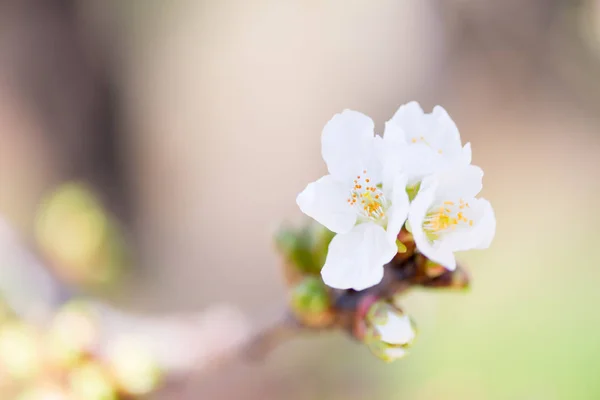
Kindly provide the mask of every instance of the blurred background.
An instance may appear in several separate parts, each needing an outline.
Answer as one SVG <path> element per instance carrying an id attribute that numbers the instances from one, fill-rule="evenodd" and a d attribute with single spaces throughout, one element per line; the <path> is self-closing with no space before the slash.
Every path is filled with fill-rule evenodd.
<path id="1" fill-rule="evenodd" d="M 600 197 L 600 0 L 392 0 L 122 1 L 5 1 L 0 2 L 0 222 L 11 245 L 0 246 L 0 294 L 21 320 L 43 324 L 66 310 L 57 306 L 71 295 L 84 295 L 122 312 L 172 324 L 174 314 L 206 317 L 182 342 L 162 333 L 158 335 L 168 358 L 179 343 L 199 354 L 239 340 L 245 330 L 253 331 L 276 321 L 285 305 L 286 291 L 272 237 L 280 222 L 302 220 L 294 200 L 297 193 L 326 170 L 320 156 L 320 131 L 332 115 L 348 107 L 371 115 L 379 132 L 401 104 L 417 99 L 427 111 L 439 103 L 448 110 L 486 175 L 483 195 L 493 203 L 499 223 L 492 249 L 459 255 L 472 275 L 472 290 L 465 294 L 416 291 L 407 296 L 402 306 L 418 323 L 421 333 L 410 357 L 387 366 L 340 334 L 304 335 L 278 348 L 261 363 L 249 363 L 234 356 L 223 362 L 171 362 L 187 368 L 186 377 L 153 395 L 161 399 L 544 399 L 600 399 L 600 312 L 598 232 L 600 214 L 591 213 Z M 17 342 L 25 348 L 39 345 L 39 336 L 13 317 L 7 319 L 12 331 L 0 335 L 0 398 L 17 398 L 23 389 L 53 386 L 46 375 L 31 372 L 35 356 L 11 360 Z M 76 388 L 103 381 L 93 360 L 68 381 Z M 77 328 L 67 332 L 67 343 L 83 335 Z M 223 304 L 229 317 L 217 317 L 213 307 Z M 154 377 L 149 360 L 140 371 Z M 26 399 L 63 399 L 32 395 Z"/>

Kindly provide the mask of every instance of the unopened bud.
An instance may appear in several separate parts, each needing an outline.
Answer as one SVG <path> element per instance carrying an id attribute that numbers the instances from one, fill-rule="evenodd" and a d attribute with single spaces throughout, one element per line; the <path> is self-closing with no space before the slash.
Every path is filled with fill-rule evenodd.
<path id="1" fill-rule="evenodd" d="M 330 322 L 332 317 L 331 310 L 331 303 L 329 291 L 323 282 L 319 277 L 307 276 L 292 289 L 290 301 L 292 310 L 295 316 L 301 321 L 307 325 L 313 327 L 326 325 Z"/>
<path id="2" fill-rule="evenodd" d="M 329 244 L 335 234 L 318 224 L 312 222 L 302 228 L 284 227 L 277 233 L 275 238 L 277 246 L 288 262 L 292 264 L 297 270 L 303 273 L 314 274 L 319 274 L 325 261 Z"/>
<path id="3" fill-rule="evenodd" d="M 57 266 L 59 274 L 68 280 L 87 285 L 102 285 L 113 282 L 122 270 L 129 263 L 124 244 L 124 239 L 118 224 L 109 215 L 91 189 L 83 184 L 72 182 L 60 186 L 44 200 L 39 210 L 35 229 L 37 241 L 46 257 Z"/>
<path id="4" fill-rule="evenodd" d="M 71 266 L 80 266 L 90 261 L 101 246 L 105 238 L 108 221 L 99 202 L 91 191 L 83 185 L 75 183 L 69 183 L 59 187 L 43 202 L 37 222 L 36 229 L 37 238 L 43 250 L 53 257 Z"/>
<path id="5" fill-rule="evenodd" d="M 411 319 L 398 308 L 388 302 L 379 299 L 370 305 L 362 322 L 363 326 L 362 339 L 374 355 L 387 362 L 390 362 L 405 356 L 408 348 L 412 345 L 416 337 L 416 329 Z"/>

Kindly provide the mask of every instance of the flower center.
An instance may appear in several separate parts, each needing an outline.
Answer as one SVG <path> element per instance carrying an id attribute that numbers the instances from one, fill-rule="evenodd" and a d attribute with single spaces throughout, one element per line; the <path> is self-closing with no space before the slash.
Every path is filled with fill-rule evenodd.
<path id="1" fill-rule="evenodd" d="M 380 220 L 385 217 L 385 210 L 387 207 L 387 201 L 381 189 L 379 188 L 368 178 L 366 169 L 361 177 L 360 174 L 354 181 L 354 185 L 350 192 L 350 196 L 347 201 L 349 205 L 353 206 L 361 216 L 374 220 Z"/>
<path id="2" fill-rule="evenodd" d="M 426 140 L 424 136 L 419 136 L 421 137 L 414 137 L 411 139 L 411 143 L 415 144 L 418 143 L 422 143 L 429 147 L 433 149 L 433 146 Z M 442 154 L 444 152 L 440 149 L 438 149 L 437 152 L 438 154 Z"/>
<path id="3" fill-rule="evenodd" d="M 473 220 L 466 217 L 465 214 L 470 207 L 469 204 L 462 199 L 460 199 L 458 204 L 452 201 L 445 201 L 439 208 L 430 210 L 425 218 L 423 226 L 425 232 L 428 238 L 432 241 L 436 240 L 442 234 L 456 230 L 459 227 L 468 227 L 473 226 Z"/>

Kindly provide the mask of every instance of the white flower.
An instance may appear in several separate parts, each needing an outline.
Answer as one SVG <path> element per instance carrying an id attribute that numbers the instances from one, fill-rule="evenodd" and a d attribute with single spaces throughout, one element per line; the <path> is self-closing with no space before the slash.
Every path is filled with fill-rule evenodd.
<path id="1" fill-rule="evenodd" d="M 409 187 L 418 184 L 424 177 L 456 163 L 463 164 L 471 164 L 471 148 L 469 143 L 462 147 L 459 131 L 448 113 L 440 106 L 434 107 L 432 113 L 426 114 L 418 103 L 413 101 L 400 107 L 395 114 L 385 125 L 384 140 L 381 151 L 385 153 L 386 165 L 386 172 L 394 174 L 401 170 L 407 175 Z"/>
<path id="2" fill-rule="evenodd" d="M 380 282 L 383 275 L 383 265 L 390 261 L 397 252 L 396 237 L 404 223 L 408 212 L 408 197 L 405 190 L 407 178 L 400 174 L 392 175 L 386 182 L 382 182 L 382 166 L 380 155 L 376 150 L 381 143 L 381 138 L 374 135 L 374 124 L 370 118 L 356 111 L 347 110 L 336 115 L 325 126 L 322 135 L 322 156 L 327 165 L 329 174 L 310 184 L 297 196 L 297 204 L 303 212 L 337 234 L 330 244 L 325 264 L 321 273 L 325 283 L 333 288 L 362 290 Z"/>
<path id="3" fill-rule="evenodd" d="M 367 324 L 364 340 L 375 355 L 386 361 L 391 361 L 403 357 L 406 353 L 406 349 L 411 346 L 416 337 L 416 331 L 411 319 L 400 310 L 391 304 L 382 301 L 378 301 L 371 306 L 367 314 L 365 323 Z"/>
<path id="4" fill-rule="evenodd" d="M 455 270 L 456 264 L 454 252 L 472 249 L 488 248 L 495 234 L 496 222 L 494 212 L 488 200 L 475 198 L 482 188 L 483 171 L 478 167 L 470 165 L 458 165 L 454 167 L 426 178 L 422 182 L 418 193 L 411 204 L 408 220 L 415 242 L 419 251 L 431 260 L 440 264 L 451 270 Z"/>

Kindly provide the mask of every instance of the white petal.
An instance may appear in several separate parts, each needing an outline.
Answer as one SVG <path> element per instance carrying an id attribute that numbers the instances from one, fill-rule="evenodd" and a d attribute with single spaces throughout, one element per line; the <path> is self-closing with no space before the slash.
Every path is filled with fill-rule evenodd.
<path id="1" fill-rule="evenodd" d="M 442 265 L 451 270 L 456 269 L 456 263 L 453 252 L 449 249 L 437 243 L 431 243 L 427 237 L 423 229 L 423 223 L 427 212 L 433 204 L 435 198 L 437 186 L 437 181 L 432 177 L 423 180 L 419 192 L 411 204 L 409 212 L 408 219 L 416 245 L 419 251 L 428 258 Z"/>
<path id="2" fill-rule="evenodd" d="M 482 179 L 484 174 L 481 168 L 473 165 L 455 164 L 452 167 L 438 173 L 434 177 L 438 182 L 436 198 L 442 201 L 446 200 L 464 198 L 473 198 L 482 190 Z"/>
<path id="3" fill-rule="evenodd" d="M 401 145 L 408 145 L 406 133 L 402 127 L 393 118 L 385 123 L 384 133 L 383 136 L 386 142 Z"/>
<path id="4" fill-rule="evenodd" d="M 462 148 L 458 129 L 446 111 L 441 106 L 436 106 L 431 114 L 425 114 L 417 102 L 412 102 L 399 108 L 393 118 L 386 123 L 384 138 L 387 147 L 401 147 L 403 150 L 392 150 L 392 157 L 386 154 L 387 160 L 396 158 L 395 162 L 401 164 L 401 168 L 408 176 L 409 184 L 415 184 L 428 175 L 455 164 L 469 164 L 471 159 L 470 144 Z"/>
<path id="5" fill-rule="evenodd" d="M 330 230 L 337 233 L 344 233 L 350 231 L 356 222 L 357 215 L 355 211 L 347 202 L 349 195 L 349 188 L 344 184 L 336 180 L 331 175 L 327 175 L 314 182 L 309 184 L 297 197 L 296 201 L 302 212 L 313 218 Z"/>
<path id="6" fill-rule="evenodd" d="M 417 102 L 411 102 L 401 106 L 386 126 L 385 135 L 388 139 L 408 144 L 416 143 L 425 144 L 434 150 L 435 153 L 443 154 L 446 157 L 458 157 L 462 151 L 459 132 L 454 122 L 443 107 L 439 106 L 435 106 L 431 114 L 426 114 Z"/>
<path id="7" fill-rule="evenodd" d="M 405 345 L 410 343 L 415 337 L 415 332 L 409 317 L 405 315 L 400 316 L 393 312 L 388 311 L 387 316 L 387 320 L 385 324 L 379 325 L 376 326 L 381 336 L 381 340 L 387 343 L 397 345 Z"/>
<path id="8" fill-rule="evenodd" d="M 361 113 L 350 110 L 346 110 L 341 113 L 334 116 L 325 126 L 322 133 L 322 156 L 327 165 L 329 172 L 339 180 L 352 180 L 356 174 L 361 172 L 370 162 L 373 155 L 374 137 L 374 123 L 369 117 Z"/>
<path id="9" fill-rule="evenodd" d="M 407 174 L 408 178 L 409 184 L 415 184 L 419 182 L 425 177 L 439 170 L 442 166 L 443 158 L 430 147 L 420 143 L 404 146 L 399 155 L 402 165 L 402 170 Z"/>
<path id="10" fill-rule="evenodd" d="M 392 204 L 388 212 L 388 222 L 386 230 L 391 239 L 395 242 L 397 236 L 405 222 L 406 221 L 410 205 L 408 196 L 406 191 L 407 179 L 406 175 L 402 174 L 398 174 L 395 178 L 391 198 Z"/>
<path id="11" fill-rule="evenodd" d="M 479 241 L 475 248 L 480 249 L 484 249 L 489 247 L 491 243 L 495 236 L 496 228 L 496 220 L 494 211 L 490 203 L 482 198 L 477 200 L 483 204 L 484 215 L 481 219 L 477 224 L 477 228 L 476 230 L 480 240 Z"/>
<path id="12" fill-rule="evenodd" d="M 437 151 L 441 150 L 441 154 L 447 158 L 454 159 L 460 157 L 462 153 L 462 148 L 459 130 L 452 119 L 443 107 L 435 105 L 428 121 L 427 132 L 424 134 L 427 139 L 427 137 L 431 138 L 431 144 L 435 149 Z"/>
<path id="13" fill-rule="evenodd" d="M 398 347 L 392 347 L 385 350 L 385 354 L 391 359 L 394 360 L 399 359 L 405 356 L 406 354 L 406 350 L 402 348 Z"/>
<path id="14" fill-rule="evenodd" d="M 366 162 L 363 169 L 367 170 L 367 175 L 371 182 L 375 184 L 380 184 L 382 181 L 382 175 L 383 165 L 382 150 L 384 146 L 383 140 L 381 136 L 374 136 L 372 143 L 372 148 L 371 153 Z"/>
<path id="15" fill-rule="evenodd" d="M 468 143 L 463 147 L 462 156 L 462 163 L 466 164 L 470 164 L 472 161 L 472 154 L 471 145 L 472 144 Z"/>
<path id="16" fill-rule="evenodd" d="M 473 220 L 473 225 L 467 229 L 459 229 L 455 232 L 451 232 L 445 235 L 441 239 L 443 245 L 449 248 L 453 251 L 464 251 L 472 249 L 483 249 L 489 247 L 495 234 L 496 226 L 496 222 L 493 209 L 489 201 L 482 199 L 466 199 L 469 204 L 469 209 L 465 213 L 466 217 Z"/>
<path id="17" fill-rule="evenodd" d="M 381 161 L 382 169 L 382 181 L 383 191 L 386 196 L 391 198 L 393 190 L 394 180 L 397 175 L 402 172 L 403 168 L 402 159 L 400 155 L 404 146 L 390 143 L 391 142 L 385 140 L 377 141 L 376 152 L 378 157 Z"/>
<path id="18" fill-rule="evenodd" d="M 389 141 L 384 137 L 382 145 L 378 152 L 383 168 L 383 180 L 384 189 L 393 187 L 393 181 L 398 173 L 403 173 L 407 176 L 408 184 L 412 185 L 421 181 L 424 177 L 433 173 L 439 169 L 441 159 L 432 149 L 423 144 L 417 144 L 407 145 Z M 385 196 L 390 196 L 387 192 Z"/>
<path id="19" fill-rule="evenodd" d="M 354 227 L 350 232 L 336 235 L 330 243 L 325 264 L 321 272 L 323 280 L 330 288 L 363 290 L 380 282 L 383 276 L 383 265 L 390 261 L 398 251 L 395 242 L 390 241 L 384 229 L 379 225 L 372 223 L 364 223 Z"/>
<path id="20" fill-rule="evenodd" d="M 394 115 L 386 124 L 384 134 L 384 138 L 402 143 L 408 143 L 409 139 L 418 133 L 419 135 L 423 135 L 424 112 L 418 102 L 413 101 L 401 106 L 400 106 Z"/>

